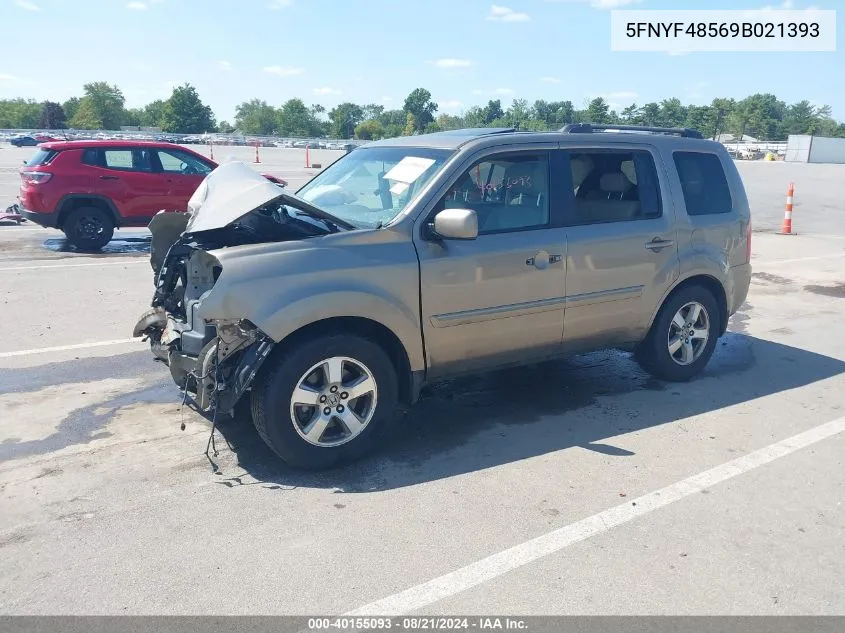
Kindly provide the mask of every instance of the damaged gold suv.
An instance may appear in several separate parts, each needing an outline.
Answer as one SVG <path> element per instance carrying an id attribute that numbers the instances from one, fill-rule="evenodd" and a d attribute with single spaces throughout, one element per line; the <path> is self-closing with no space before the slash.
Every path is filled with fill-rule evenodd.
<path id="1" fill-rule="evenodd" d="M 281 458 L 298 467 L 323 468 L 356 459 L 374 446 L 400 403 L 414 404 L 424 384 L 450 376 L 609 347 L 630 350 L 645 369 L 664 381 L 687 381 L 702 370 L 749 288 L 751 223 L 747 197 L 737 169 L 723 146 L 686 129 L 617 127 L 613 130 L 579 123 L 555 132 L 536 133 L 502 129 L 471 129 L 379 141 L 360 147 L 335 162 L 294 194 L 271 183 L 241 162 L 222 165 L 209 174 L 190 201 L 188 214 L 161 213 L 152 221 L 155 292 L 151 308 L 137 324 L 134 335 L 149 337 L 154 355 L 168 364 L 173 377 L 203 411 L 231 411 L 240 403 L 248 404 L 258 433 Z"/>

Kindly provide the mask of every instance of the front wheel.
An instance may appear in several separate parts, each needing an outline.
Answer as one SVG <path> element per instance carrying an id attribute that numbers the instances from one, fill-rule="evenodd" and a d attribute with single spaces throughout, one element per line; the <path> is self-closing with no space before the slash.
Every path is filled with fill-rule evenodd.
<path id="1" fill-rule="evenodd" d="M 689 286 L 671 296 L 662 307 L 648 335 L 636 351 L 636 358 L 642 367 L 657 378 L 674 382 L 687 381 L 702 371 L 713 354 L 720 329 L 720 316 L 717 303 L 710 291 L 701 286 Z"/>
<path id="2" fill-rule="evenodd" d="M 397 404 L 397 372 L 385 351 L 374 342 L 358 336 L 337 334 L 322 336 L 303 343 L 277 357 L 276 363 L 258 382 L 251 395 L 253 422 L 262 438 L 277 455 L 293 466 L 311 469 L 324 469 L 353 461 L 373 449 L 392 418 Z"/>
<path id="3" fill-rule="evenodd" d="M 112 218 L 103 209 L 93 206 L 78 207 L 70 212 L 62 227 L 70 245 L 84 251 L 97 251 L 102 249 L 112 238 L 115 226 Z"/>

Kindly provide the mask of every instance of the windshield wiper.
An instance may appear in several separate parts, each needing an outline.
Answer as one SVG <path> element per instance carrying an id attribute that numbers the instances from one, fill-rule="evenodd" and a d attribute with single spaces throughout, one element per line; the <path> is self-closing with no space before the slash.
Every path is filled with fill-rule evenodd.
<path id="1" fill-rule="evenodd" d="M 297 196 L 288 193 L 284 193 L 281 197 L 283 201 L 288 203 L 298 211 L 300 211 L 306 215 L 320 219 L 334 226 L 334 232 L 338 232 L 339 229 L 350 230 L 355 230 L 357 227 L 342 219 L 337 217 L 310 203 Z"/>

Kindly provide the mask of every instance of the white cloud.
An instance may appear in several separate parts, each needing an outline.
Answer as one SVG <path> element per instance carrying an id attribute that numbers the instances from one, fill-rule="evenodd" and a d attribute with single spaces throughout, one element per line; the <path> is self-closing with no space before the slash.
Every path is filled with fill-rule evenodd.
<path id="1" fill-rule="evenodd" d="M 514 94 L 515 90 L 508 88 L 498 88 L 494 90 L 494 93 L 500 95 L 507 95 Z"/>
<path id="2" fill-rule="evenodd" d="M 321 87 L 319 88 L 315 88 L 311 91 L 316 95 L 325 95 L 340 94 L 341 91 L 333 88 L 327 87 Z"/>
<path id="3" fill-rule="evenodd" d="M 464 105 L 461 101 L 457 100 L 443 100 L 438 102 L 439 110 L 446 111 L 455 111 L 461 109 Z"/>
<path id="4" fill-rule="evenodd" d="M 437 59 L 434 63 L 435 66 L 439 68 L 451 68 L 468 67 L 472 65 L 472 61 L 467 59 L 457 58 L 440 58 L 442 59 Z"/>
<path id="5" fill-rule="evenodd" d="M 472 94 L 477 95 L 482 95 L 483 93 L 483 91 L 479 89 L 474 89 L 473 91 L 472 89 Z"/>
<path id="6" fill-rule="evenodd" d="M 381 100 L 383 101 L 381 102 L 392 102 L 393 100 L 393 98 L 389 96 L 383 96 Z"/>
<path id="7" fill-rule="evenodd" d="M 18 79 L 16 76 L 9 74 L 4 73 L 0 73 L 0 81 L 14 81 Z"/>
<path id="8" fill-rule="evenodd" d="M 143 11 L 148 8 L 146 4 L 142 2 L 129 2 L 126 6 L 127 9 L 139 11 Z"/>
<path id="9" fill-rule="evenodd" d="M 231 62 L 224 60 L 219 60 L 217 63 L 218 68 L 222 71 L 223 71 L 227 72 L 232 70 L 233 66 Z"/>
<path id="10" fill-rule="evenodd" d="M 561 83 L 561 80 L 555 77 L 547 76 L 540 78 L 540 81 L 546 83 L 558 84 Z"/>
<path id="11" fill-rule="evenodd" d="M 546 0 L 546 2 L 552 3 L 587 4 L 596 9 L 615 9 L 640 2 L 643 0 Z"/>
<path id="12" fill-rule="evenodd" d="M 300 75 L 304 73 L 306 69 L 299 67 L 268 66 L 263 68 L 264 72 L 282 77 Z"/>
<path id="13" fill-rule="evenodd" d="M 615 92 L 604 95 L 605 98 L 610 99 L 635 99 L 638 97 L 638 93 L 629 91 L 618 91 L 620 92 Z"/>
<path id="14" fill-rule="evenodd" d="M 527 13 L 517 12 L 510 8 L 496 5 L 492 5 L 489 13 L 486 18 L 487 21 L 514 22 L 522 22 L 530 20 L 530 16 Z"/>
<path id="15" fill-rule="evenodd" d="M 272 10 L 277 10 L 285 8 L 289 6 L 293 3 L 292 0 L 271 0 L 269 4 L 268 3 L 268 8 Z"/>
<path id="16" fill-rule="evenodd" d="M 37 12 L 43 10 L 39 6 L 27 0 L 15 0 L 15 4 L 20 8 L 29 11 Z"/>

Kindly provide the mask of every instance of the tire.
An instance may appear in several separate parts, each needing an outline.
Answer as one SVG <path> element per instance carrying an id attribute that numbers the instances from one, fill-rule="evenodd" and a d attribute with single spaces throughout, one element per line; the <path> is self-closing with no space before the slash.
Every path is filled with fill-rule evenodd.
<path id="1" fill-rule="evenodd" d="M 646 338 L 637 348 L 635 356 L 642 368 L 657 378 L 671 382 L 683 382 L 689 380 L 701 372 L 713 354 L 720 331 L 721 317 L 717 303 L 711 292 L 702 286 L 694 285 L 682 289 L 669 297 L 661 308 Z M 688 320 L 693 316 L 687 307 L 696 304 L 700 307 L 699 316 L 691 327 Z M 679 311 L 685 326 L 691 329 L 681 328 L 679 322 L 672 323 Z M 702 344 L 701 333 L 706 332 L 707 338 Z M 675 353 L 671 352 L 672 347 L 677 347 Z M 684 342 L 689 341 L 689 348 Z"/>
<path id="2" fill-rule="evenodd" d="M 82 251 L 100 251 L 112 238 L 115 226 L 113 220 L 109 214 L 101 208 L 93 206 L 78 207 L 70 212 L 65 221 L 62 228 L 68 240 L 69 244 Z"/>
<path id="3" fill-rule="evenodd" d="M 371 340 L 353 335 L 335 334 L 321 336 L 304 342 L 276 356 L 268 371 L 259 379 L 251 394 L 252 418 L 258 433 L 269 447 L 287 463 L 298 468 L 315 470 L 336 467 L 356 460 L 375 448 L 392 419 L 397 405 L 398 392 L 396 371 L 389 357 L 382 348 Z M 343 359 L 340 365 L 344 378 L 337 391 L 332 393 L 324 364 L 329 359 Z M 374 388 L 366 395 L 352 397 L 353 382 L 367 373 L 374 382 Z M 316 404 L 294 405 L 294 389 L 305 383 L 312 392 L 298 391 Z M 355 417 L 346 419 L 358 424 L 362 418 L 368 421 L 354 430 L 340 419 L 353 413 Z M 312 434 L 311 441 L 305 438 L 310 428 Z"/>

